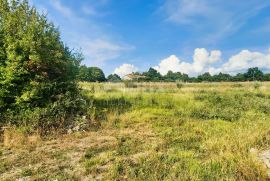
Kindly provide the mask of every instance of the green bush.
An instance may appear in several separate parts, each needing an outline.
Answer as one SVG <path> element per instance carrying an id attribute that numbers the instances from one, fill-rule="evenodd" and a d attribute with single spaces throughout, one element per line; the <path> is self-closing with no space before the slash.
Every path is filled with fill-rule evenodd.
<path id="1" fill-rule="evenodd" d="M 7 0 L 0 0 L 0 88 L 0 125 L 8 123 L 19 125 L 32 125 L 36 127 L 48 129 L 50 127 L 58 127 L 67 123 L 66 119 L 72 119 L 80 110 L 83 101 L 76 82 L 76 76 L 78 73 L 80 61 L 82 60 L 81 54 L 70 51 L 60 39 L 60 32 L 55 28 L 53 24 L 48 22 L 46 16 L 40 15 L 34 7 L 30 7 L 27 1 Z"/>
<path id="2" fill-rule="evenodd" d="M 92 105 L 90 104 L 91 100 L 86 98 L 80 94 L 75 94 L 70 92 L 66 92 L 65 94 L 59 96 L 58 100 L 50 104 L 45 107 L 37 107 L 30 109 L 19 109 L 7 110 L 4 116 L 5 124 L 17 125 L 25 127 L 29 129 L 29 133 L 38 129 L 43 136 L 48 133 L 52 130 L 56 130 L 65 129 L 70 126 L 76 124 L 76 120 L 81 117 L 86 116 L 89 121 L 91 120 L 91 116 L 86 112 Z"/>
<path id="3" fill-rule="evenodd" d="M 180 83 L 177 83 L 176 85 L 178 89 L 180 89 L 184 87 L 184 84 Z"/>

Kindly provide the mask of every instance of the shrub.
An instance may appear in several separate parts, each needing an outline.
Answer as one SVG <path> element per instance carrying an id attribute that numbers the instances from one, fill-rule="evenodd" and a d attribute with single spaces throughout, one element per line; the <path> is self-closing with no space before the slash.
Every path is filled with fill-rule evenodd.
<path id="1" fill-rule="evenodd" d="M 23 1 L 14 1 L 0 0 L 0 60 L 1 58 L 0 67 L 0 124 L 6 124 L 7 122 L 21 126 L 30 125 L 41 128 L 57 127 L 68 122 L 64 119 L 70 119 L 77 114 L 81 107 L 83 101 L 76 82 L 76 77 L 82 57 L 80 53 L 75 53 L 69 50 L 60 39 L 60 33 L 52 23 L 48 23 L 46 16 L 38 14 L 37 10 L 33 7 L 29 6 L 27 0 Z"/>
<path id="2" fill-rule="evenodd" d="M 181 83 L 177 83 L 176 85 L 178 89 L 180 89 L 184 87 L 185 86 Z"/>
<path id="3" fill-rule="evenodd" d="M 27 168 L 23 169 L 22 168 L 21 174 L 23 177 L 27 177 L 32 175 L 33 173 L 31 169 Z"/>

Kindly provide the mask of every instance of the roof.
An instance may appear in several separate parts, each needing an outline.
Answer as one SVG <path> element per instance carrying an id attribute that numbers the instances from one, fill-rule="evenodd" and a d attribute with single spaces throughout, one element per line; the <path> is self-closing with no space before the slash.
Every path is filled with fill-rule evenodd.
<path id="1" fill-rule="evenodd" d="M 142 75 L 132 74 L 128 74 L 124 76 L 124 78 L 135 79 L 141 78 L 145 78 L 146 77 Z"/>

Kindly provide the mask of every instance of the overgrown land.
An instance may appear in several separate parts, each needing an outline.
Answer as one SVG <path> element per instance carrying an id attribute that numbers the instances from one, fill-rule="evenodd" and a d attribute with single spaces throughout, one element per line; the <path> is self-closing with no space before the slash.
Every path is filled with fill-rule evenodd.
<path id="1" fill-rule="evenodd" d="M 1 147 L 0 180 L 12 180 L 16 178 L 27 178 L 31 180 L 51 180 L 55 179 L 62 180 L 90 180 L 94 179 L 103 180 L 267 180 L 267 168 L 259 158 L 259 152 L 269 149 L 270 137 L 270 83 L 218 83 L 184 84 L 180 87 L 173 83 L 136 83 L 137 88 L 126 88 L 124 84 L 103 84 L 81 83 L 84 93 L 93 100 L 90 113 L 91 119 L 83 118 L 79 121 L 82 129 L 85 121 L 92 125 L 88 131 L 81 131 L 72 130 L 66 135 L 52 135 L 41 139 L 37 134 L 28 135 L 22 130 L 13 128 L 5 131 L 5 146 Z"/>
<path id="2" fill-rule="evenodd" d="M 269 171 L 262 159 L 261 154 L 270 147 L 270 83 L 261 81 L 270 81 L 270 74 L 265 74 L 257 68 L 251 68 L 245 73 L 240 73 L 235 76 L 221 73 L 213 76 L 207 73 L 197 77 L 189 77 L 185 74 L 169 72 L 163 77 L 151 67 L 148 72 L 131 74 L 137 81 L 122 81 L 118 75 L 112 74 L 107 79 L 100 68 L 82 66 L 83 54 L 70 50 L 61 40 L 59 30 L 33 7 L 29 6 L 27 1 L 11 0 L 0 0 L 0 159 L 0 180 L 160 180 L 269 180 Z"/>

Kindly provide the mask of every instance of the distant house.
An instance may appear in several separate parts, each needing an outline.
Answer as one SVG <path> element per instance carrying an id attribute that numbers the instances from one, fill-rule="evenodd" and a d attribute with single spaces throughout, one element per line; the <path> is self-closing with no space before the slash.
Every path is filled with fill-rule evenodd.
<path id="1" fill-rule="evenodd" d="M 147 77 L 142 75 L 136 74 L 128 74 L 126 75 L 122 78 L 123 80 L 138 81 L 139 79 L 143 79 Z"/>

